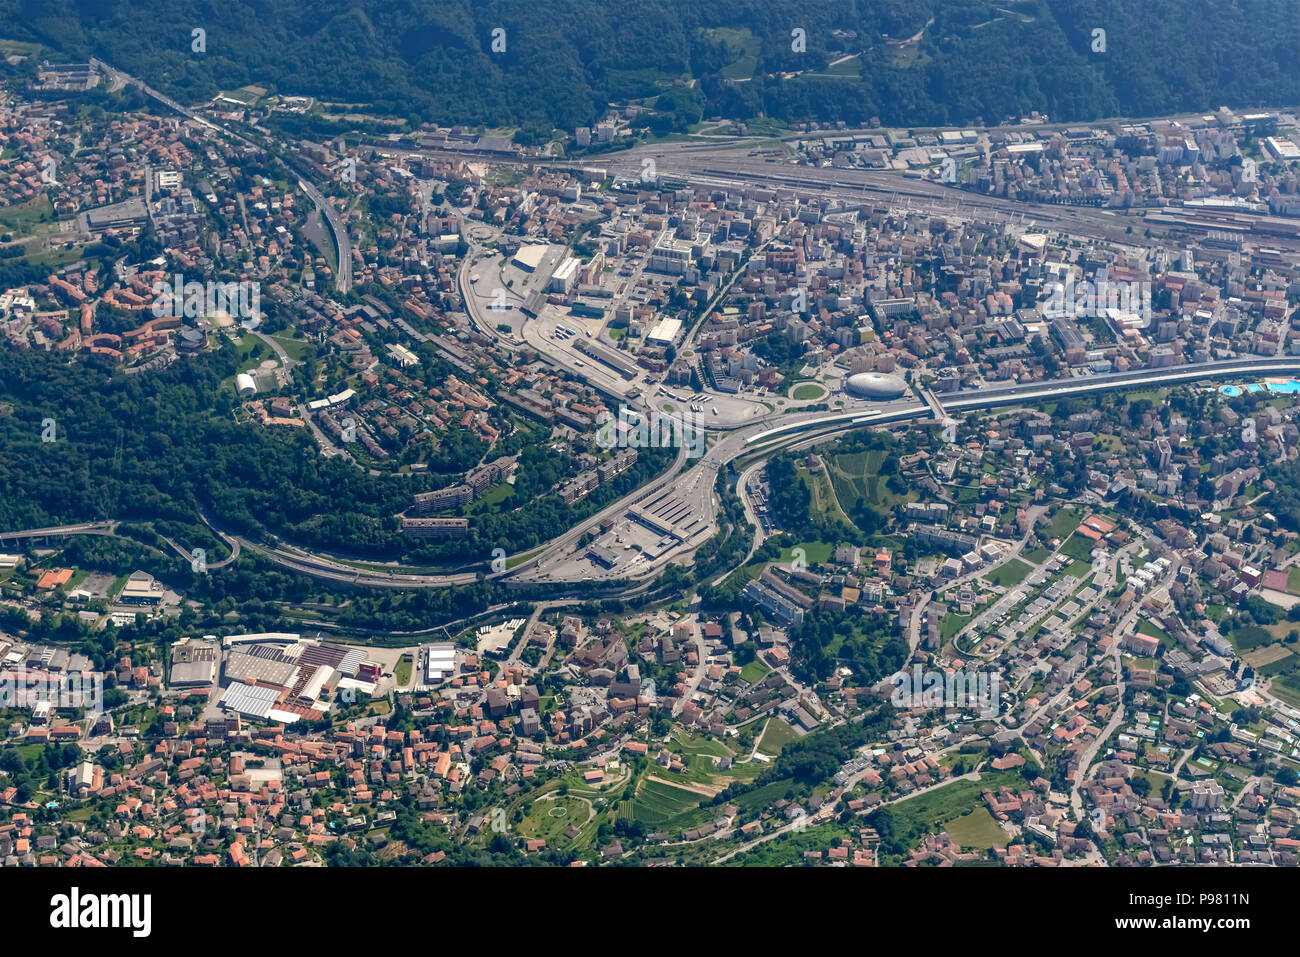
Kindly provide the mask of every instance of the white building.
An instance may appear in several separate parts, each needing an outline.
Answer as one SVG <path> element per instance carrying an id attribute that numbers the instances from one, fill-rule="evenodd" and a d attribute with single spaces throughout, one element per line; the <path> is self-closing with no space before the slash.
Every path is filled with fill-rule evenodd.
<path id="1" fill-rule="evenodd" d="M 563 294 L 567 296 L 571 294 L 577 282 L 579 260 L 573 257 L 567 257 L 552 274 L 548 288 L 550 292 Z"/>
<path id="2" fill-rule="evenodd" d="M 658 344 L 671 344 L 680 332 L 682 327 L 681 320 L 674 318 L 665 318 L 660 321 L 652 328 L 647 337 L 647 342 Z"/>
<path id="3" fill-rule="evenodd" d="M 431 685 L 439 683 L 454 674 L 455 668 L 455 645 L 449 642 L 432 643 L 425 647 L 426 660 L 425 665 L 425 683 Z"/>

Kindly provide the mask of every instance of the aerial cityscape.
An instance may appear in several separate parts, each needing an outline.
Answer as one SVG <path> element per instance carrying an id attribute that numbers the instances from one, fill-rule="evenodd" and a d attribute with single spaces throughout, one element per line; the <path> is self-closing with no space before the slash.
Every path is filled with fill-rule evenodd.
<path id="1" fill-rule="evenodd" d="M 245 868 L 500 865 L 607 867 L 1031 868 L 1296 867 L 1300 855 L 1300 90 L 1267 69 L 1294 70 L 1294 46 L 1260 48 L 1242 80 L 1181 88 L 1162 27 L 1140 69 L 1099 63 L 1135 53 L 1131 4 L 974 3 L 789 4 L 682 13 L 676 0 L 592 15 L 609 37 L 538 52 L 528 29 L 564 33 L 590 0 L 535 4 L 410 3 L 387 20 L 379 3 L 312 3 L 331 26 L 250 24 L 252 3 L 216 15 L 157 0 L 128 27 L 125 9 L 2 0 L 0 56 L 0 866 Z M 1018 65 L 1035 83 L 961 78 L 952 44 L 992 51 L 1054 18 L 1051 64 Z M 411 74 L 360 57 L 341 87 L 330 45 L 352 29 L 396 48 Z M 453 69 L 409 15 L 473 48 Z M 681 13 L 620 68 L 612 46 Z M 1252 5 L 1278 12 L 1278 42 L 1297 32 L 1291 0 Z M 1236 27 L 1222 30 L 1224 56 L 1241 56 Z"/>

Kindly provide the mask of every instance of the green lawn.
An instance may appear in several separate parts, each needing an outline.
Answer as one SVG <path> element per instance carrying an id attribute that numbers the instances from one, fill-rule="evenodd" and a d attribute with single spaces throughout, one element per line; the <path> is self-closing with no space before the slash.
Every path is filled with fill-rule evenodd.
<path id="1" fill-rule="evenodd" d="M 1079 513 L 1071 507 L 1063 507 L 1054 514 L 1048 526 L 1042 536 L 1047 539 L 1059 538 L 1064 539 L 1078 527 L 1082 519 Z"/>
<path id="2" fill-rule="evenodd" d="M 503 502 L 512 495 L 514 486 L 507 482 L 499 482 L 488 489 L 475 500 L 481 504 L 487 506 L 496 506 Z"/>
<path id="3" fill-rule="evenodd" d="M 28 233 L 35 224 L 52 221 L 54 212 L 51 202 L 44 192 L 25 203 L 0 208 L 0 225 L 4 230 L 22 234 Z"/>
<path id="4" fill-rule="evenodd" d="M 1138 634 L 1157 639 L 1166 649 L 1172 646 L 1172 638 L 1162 629 L 1147 620 L 1142 620 L 1137 627 Z"/>
<path id="5" fill-rule="evenodd" d="M 984 577 L 993 584 L 1004 588 L 1014 586 L 1023 580 L 1031 570 L 1031 566 L 1018 559 L 1011 559 L 989 574 Z"/>
<path id="6" fill-rule="evenodd" d="M 822 542 L 801 542 L 793 546 L 783 550 L 780 557 L 780 561 L 787 564 L 792 560 L 794 548 L 800 548 L 804 550 L 806 560 L 809 566 L 829 561 L 834 551 L 834 545 Z"/>
<path id="7" fill-rule="evenodd" d="M 394 672 L 396 681 L 399 686 L 404 686 L 408 684 L 411 677 L 413 666 L 413 660 L 411 654 L 403 654 L 398 661 Z"/>
<path id="8" fill-rule="evenodd" d="M 1091 563 L 1091 554 L 1095 544 L 1093 540 L 1077 533 L 1072 535 L 1061 547 L 1060 552 L 1078 561 Z"/>
<path id="9" fill-rule="evenodd" d="M 530 560 L 543 550 L 539 548 L 526 553 L 521 554 L 507 559 L 507 568 L 513 568 Z"/>
<path id="10" fill-rule="evenodd" d="M 1155 771 L 1136 769 L 1131 776 L 1135 778 L 1141 777 L 1146 779 L 1151 785 L 1150 795 L 1154 796 L 1159 796 L 1165 783 L 1171 780 L 1169 776 Z"/>
<path id="11" fill-rule="evenodd" d="M 1293 567 L 1288 571 L 1287 582 L 1287 587 L 1288 591 L 1300 594 L 1300 567 Z"/>
<path id="12" fill-rule="evenodd" d="M 1005 847 L 1009 841 L 1009 836 L 997 823 L 986 807 L 980 807 L 951 821 L 944 828 L 951 838 L 965 849 L 985 850 L 995 847 Z"/>
<path id="13" fill-rule="evenodd" d="M 720 741 L 701 735 L 693 734 L 683 729 L 678 729 L 673 736 L 673 740 L 682 753 L 690 755 L 705 755 L 721 757 L 733 756 L 733 751 Z"/>
<path id="14" fill-rule="evenodd" d="M 913 848 L 925 835 L 947 830 L 951 836 L 950 824 L 982 807 L 981 790 L 1007 786 L 1016 791 L 1024 790 L 1025 780 L 1016 772 L 983 772 L 979 781 L 958 780 L 923 794 L 884 808 L 877 813 L 890 819 L 895 844 L 902 848 Z M 974 841 L 980 835 L 992 837 L 977 818 L 957 825 L 958 830 Z"/>
<path id="15" fill-rule="evenodd" d="M 940 635 L 943 642 L 949 641 L 959 634 L 966 625 L 973 619 L 973 615 L 966 615 L 950 614 L 944 616 L 940 621 Z"/>
<path id="16" fill-rule="evenodd" d="M 563 837 L 563 832 L 571 826 L 583 827 L 588 821 L 590 810 L 586 802 L 574 796 L 558 796 L 552 800 L 535 800 L 523 820 L 516 825 L 519 836 L 526 839 L 543 838 L 550 847 L 558 842 L 567 843 L 568 839 Z"/>
<path id="17" fill-rule="evenodd" d="M 821 385 L 814 383 L 804 383 L 796 386 L 791 395 L 792 398 L 798 400 L 813 400 L 822 398 L 827 394 L 826 389 Z"/>
<path id="18" fill-rule="evenodd" d="M 307 340 L 302 338 L 295 338 L 286 331 L 269 337 L 277 344 L 283 348 L 286 354 L 291 360 L 300 361 L 306 353 L 309 344 Z"/>
<path id="19" fill-rule="evenodd" d="M 742 667 L 740 673 L 741 679 L 752 685 L 762 679 L 769 672 L 770 668 L 757 658 Z"/>
<path id="20" fill-rule="evenodd" d="M 785 745 L 795 741 L 798 737 L 792 728 L 779 718 L 770 718 L 758 746 L 760 752 L 771 755 L 779 754 Z"/>

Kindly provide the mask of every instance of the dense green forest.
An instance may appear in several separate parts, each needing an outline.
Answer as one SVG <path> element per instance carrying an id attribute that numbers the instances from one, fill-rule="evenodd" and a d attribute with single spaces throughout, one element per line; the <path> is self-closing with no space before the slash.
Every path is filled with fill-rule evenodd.
<path id="1" fill-rule="evenodd" d="M 225 341 L 218 351 L 144 375 L 130 376 L 91 360 L 75 365 L 54 354 L 0 351 L 0 479 L 6 492 L 0 499 L 0 529 L 25 529 L 105 519 L 152 524 L 156 530 L 188 544 L 225 550 L 202 524 L 204 515 L 223 530 L 256 538 L 274 535 L 305 546 L 375 557 L 405 554 L 418 560 L 483 563 L 496 546 L 511 552 L 535 545 L 633 488 L 669 463 L 673 450 L 647 448 L 635 466 L 570 509 L 537 480 L 556 481 L 564 471 L 538 449 L 525 449 L 521 462 L 520 508 L 504 513 L 475 515 L 467 538 L 415 547 L 401 538 L 397 513 L 408 507 L 412 494 L 437 484 L 433 476 L 371 475 L 340 458 L 324 458 L 306 430 L 276 432 L 236 422 L 231 414 L 237 398 L 225 382 L 238 368 L 238 352 Z"/>
<path id="2" fill-rule="evenodd" d="M 701 114 L 860 123 L 876 117 L 890 126 L 991 122 L 1037 110 L 1066 121 L 1300 100 L 1300 72 L 1292 65 L 1300 31 L 1295 0 L 830 0 L 639 0 L 633 3 L 568 0 L 264 0 L 197 4 L 183 0 L 0 0 L 4 33 L 49 45 L 67 58 L 95 53 L 185 100 L 198 101 L 247 83 L 364 106 L 372 113 L 423 121 L 521 127 L 523 139 L 536 140 L 595 120 L 610 100 L 647 99 L 680 126 Z M 205 30 L 205 52 L 192 52 L 192 30 Z M 805 51 L 792 50 L 795 29 L 806 31 Z M 504 30 L 504 51 L 492 50 L 496 29 Z M 1105 49 L 1097 52 L 1096 30 L 1105 30 Z M 687 93 L 679 86 L 690 78 L 700 82 Z"/>

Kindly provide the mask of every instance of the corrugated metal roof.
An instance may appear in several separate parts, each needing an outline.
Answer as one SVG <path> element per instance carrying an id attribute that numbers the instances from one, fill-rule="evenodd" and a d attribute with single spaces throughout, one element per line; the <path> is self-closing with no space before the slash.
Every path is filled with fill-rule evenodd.
<path id="1" fill-rule="evenodd" d="M 280 693 L 280 689 L 264 687 L 255 687 L 234 681 L 226 690 L 221 699 L 221 705 L 242 715 L 264 719 L 267 718 Z"/>
<path id="2" fill-rule="evenodd" d="M 366 649 L 358 647 L 352 647 L 337 665 L 335 665 L 337 671 L 341 674 L 352 676 L 356 675 L 360 665 L 365 659 Z"/>

